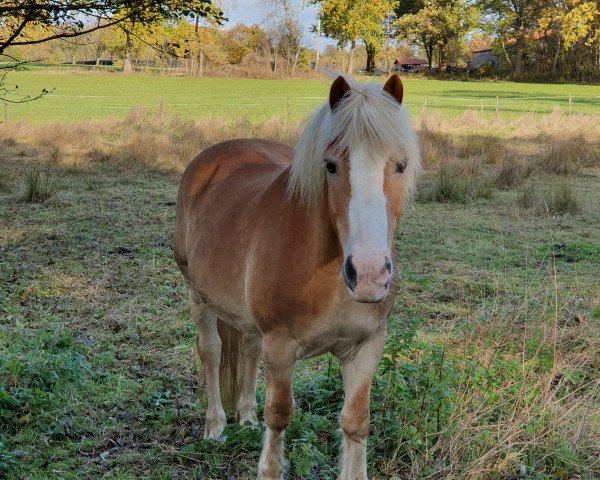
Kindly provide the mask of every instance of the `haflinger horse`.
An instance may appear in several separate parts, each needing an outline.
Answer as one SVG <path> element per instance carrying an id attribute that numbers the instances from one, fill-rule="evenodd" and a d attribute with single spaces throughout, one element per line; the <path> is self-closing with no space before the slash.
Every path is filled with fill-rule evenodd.
<path id="1" fill-rule="evenodd" d="M 384 348 L 387 319 L 396 295 L 394 238 L 405 198 L 411 195 L 420 165 L 418 142 L 403 103 L 403 85 L 398 75 L 392 75 L 382 88 L 376 84 L 362 85 L 340 76 L 332 84 L 328 101 L 309 118 L 295 148 L 271 141 L 252 139 L 229 140 L 204 150 L 189 164 L 182 177 L 177 201 L 175 257 L 189 287 L 191 314 L 197 326 L 197 347 L 205 375 L 207 402 L 205 437 L 219 439 L 227 422 L 223 406 L 227 398 L 240 423 L 256 420 L 256 388 L 259 357 L 262 353 L 266 390 L 264 413 L 266 433 L 258 468 L 259 480 L 281 480 L 283 473 L 283 437 L 293 415 L 292 375 L 295 361 L 331 352 L 341 362 L 345 398 L 340 420 L 344 440 L 340 479 L 366 479 L 366 442 L 369 424 L 370 385 Z"/>

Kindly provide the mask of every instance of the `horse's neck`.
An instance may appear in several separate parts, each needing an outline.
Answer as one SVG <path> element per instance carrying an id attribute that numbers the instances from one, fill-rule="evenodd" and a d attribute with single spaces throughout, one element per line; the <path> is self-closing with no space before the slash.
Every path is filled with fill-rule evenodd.
<path id="1" fill-rule="evenodd" d="M 297 219 L 298 225 L 289 226 L 294 230 L 293 234 L 297 236 L 301 243 L 301 249 L 306 255 L 303 261 L 308 265 L 313 264 L 313 268 L 321 268 L 323 264 L 334 262 L 341 262 L 343 254 L 335 224 L 330 213 L 327 195 L 324 193 L 309 206 L 298 199 L 291 200 L 294 204 L 291 208 L 303 213 L 299 215 L 295 214 L 291 216 Z"/>
<path id="2" fill-rule="evenodd" d="M 308 271 L 321 268 L 325 264 L 336 261 L 341 262 L 342 252 L 336 229 L 329 212 L 328 201 L 325 193 L 309 205 L 296 195 L 290 196 L 287 191 L 289 168 L 276 178 L 262 196 L 262 201 L 257 205 L 260 212 L 261 219 L 255 226 L 255 235 L 261 254 L 270 257 L 285 258 L 291 268 L 301 266 L 300 270 Z"/>

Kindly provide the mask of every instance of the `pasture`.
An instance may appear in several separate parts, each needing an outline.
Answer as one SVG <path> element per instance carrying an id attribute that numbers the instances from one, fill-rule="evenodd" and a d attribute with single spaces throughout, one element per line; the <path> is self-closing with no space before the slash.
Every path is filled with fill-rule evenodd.
<path id="1" fill-rule="evenodd" d="M 8 105 L 6 111 L 9 119 L 42 122 L 57 119 L 67 122 L 110 117 L 124 118 L 133 106 L 143 106 L 154 108 L 161 104 L 168 113 L 176 113 L 186 119 L 213 117 L 243 117 L 255 123 L 267 120 L 275 114 L 291 120 L 298 120 L 312 111 L 327 95 L 330 80 L 262 80 L 227 78 L 205 78 L 146 76 L 135 76 L 55 73 L 35 70 L 14 73 L 9 80 L 18 85 L 21 92 L 36 93 L 45 88 L 54 92 L 35 103 L 20 105 Z M 405 76 L 406 94 L 405 102 L 413 115 L 420 114 L 425 106 L 428 112 L 435 112 L 454 117 L 467 110 L 483 110 L 488 117 L 495 116 L 497 95 L 499 112 L 503 118 L 512 118 L 527 113 L 549 113 L 556 108 L 569 112 L 569 95 L 572 113 L 596 113 L 600 111 L 600 86 L 531 84 L 504 82 L 475 82 L 420 80 Z"/>
<path id="2" fill-rule="evenodd" d="M 50 479 L 91 478 L 132 479 L 253 479 L 262 441 L 262 427 L 228 425 L 225 445 L 202 439 L 203 423 L 196 383 L 195 327 L 188 314 L 186 289 L 173 260 L 172 242 L 177 184 L 183 168 L 197 151 L 223 139 L 256 135 L 293 144 L 300 126 L 297 118 L 324 99 L 329 82 L 164 78 L 54 75 L 24 72 L 14 76 L 21 88 L 56 87 L 56 93 L 34 104 L 9 108 L 9 117 L 28 121 L 3 123 L 0 129 L 0 479 Z M 524 109 L 494 120 L 477 112 L 441 111 L 416 119 L 426 168 L 414 203 L 406 208 L 397 237 L 400 294 L 391 315 L 386 353 L 374 380 L 368 457 L 371 479 L 599 479 L 600 473 L 600 115 L 526 114 L 542 104 L 531 99 Z M 290 479 L 336 479 L 340 434 L 335 432 L 342 395 L 339 367 L 331 356 L 300 363 L 295 373 L 296 414 L 285 437 Z M 406 81 L 406 99 L 419 112 L 423 98 L 436 88 L 448 95 L 508 95 L 521 96 L 597 95 L 598 87 L 415 81 Z M 315 97 L 287 115 L 286 97 Z M 259 417 L 265 400 L 262 378 L 259 382 Z M 209 118 L 226 106 L 229 118 Z M 235 103 L 241 98 L 260 104 L 260 108 Z"/>

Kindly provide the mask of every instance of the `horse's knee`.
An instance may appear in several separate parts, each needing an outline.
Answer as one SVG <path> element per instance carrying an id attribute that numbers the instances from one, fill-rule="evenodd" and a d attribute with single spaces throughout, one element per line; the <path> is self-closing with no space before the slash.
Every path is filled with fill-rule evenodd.
<path id="1" fill-rule="evenodd" d="M 265 422 L 270 429 L 274 431 L 280 431 L 285 429 L 292 420 L 294 411 L 294 403 L 293 398 L 291 396 L 283 398 L 276 398 L 269 401 L 268 402 L 265 409 Z"/>
<path id="2" fill-rule="evenodd" d="M 197 335 L 197 351 L 201 361 L 205 363 L 218 360 L 221 354 L 221 349 L 222 347 L 220 338 L 217 336 L 207 337 L 209 336 L 202 336 L 199 332 Z"/>
<path id="3" fill-rule="evenodd" d="M 340 418 L 340 426 L 345 436 L 357 442 L 361 441 L 367 437 L 368 433 L 370 419 L 369 410 L 369 397 L 370 389 L 368 384 L 363 387 L 359 388 L 357 392 L 351 398 L 347 400 L 342 410 Z"/>

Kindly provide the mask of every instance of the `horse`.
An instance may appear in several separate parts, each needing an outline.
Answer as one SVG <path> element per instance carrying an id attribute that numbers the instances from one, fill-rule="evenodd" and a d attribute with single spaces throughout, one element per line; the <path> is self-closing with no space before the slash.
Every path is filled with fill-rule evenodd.
<path id="1" fill-rule="evenodd" d="M 294 411 L 292 376 L 295 361 L 331 352 L 340 362 L 343 376 L 344 402 L 340 417 L 343 448 L 339 479 L 367 479 L 366 442 L 369 425 L 370 384 L 384 350 L 387 321 L 397 290 L 394 238 L 405 200 L 411 196 L 420 166 L 419 145 L 403 102 L 403 85 L 398 75 L 392 75 L 383 86 L 373 83 L 364 85 L 340 75 L 331 85 L 329 99 L 308 118 L 295 148 L 271 141 L 256 139 L 237 139 L 213 145 L 196 156 L 183 172 L 177 198 L 174 249 L 175 259 L 188 285 L 191 315 L 197 326 L 197 351 L 203 367 L 207 402 L 204 438 L 221 439 L 226 422 L 224 405 L 233 408 L 238 422 L 256 421 L 256 391 L 258 364 L 262 353 L 266 393 L 264 412 L 266 431 L 258 468 L 258 480 L 272 480 L 284 478 L 283 438 Z"/>

